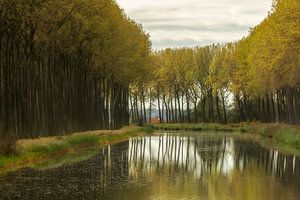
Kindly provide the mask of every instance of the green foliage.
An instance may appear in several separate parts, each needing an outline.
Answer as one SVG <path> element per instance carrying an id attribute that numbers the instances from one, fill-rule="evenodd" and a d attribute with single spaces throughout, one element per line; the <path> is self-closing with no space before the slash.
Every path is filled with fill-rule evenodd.
<path id="1" fill-rule="evenodd" d="M 142 79 L 143 74 L 149 71 L 146 67 L 150 59 L 151 43 L 148 34 L 144 31 L 143 27 L 128 17 L 114 0 L 45 0 L 41 1 L 33 0 L 2 0 L 0 4 L 0 100 L 2 108 L 0 114 L 0 121 L 5 123 L 3 127 L 19 137 L 34 137 L 75 132 L 83 130 L 112 129 L 119 128 L 128 123 L 127 100 L 130 85 Z"/>
<path id="2" fill-rule="evenodd" d="M 30 153 L 43 154 L 52 154 L 56 152 L 59 152 L 71 146 L 69 144 L 65 142 L 60 142 L 62 143 L 57 143 L 46 145 L 33 145 L 26 150 Z"/>
<path id="3" fill-rule="evenodd" d="M 99 137 L 97 136 L 89 135 L 91 136 L 87 135 L 79 135 L 81 136 L 76 136 L 68 138 L 66 141 L 68 143 L 72 146 L 83 144 L 95 145 L 96 144 L 99 142 Z"/>
<path id="4" fill-rule="evenodd" d="M 300 22 L 300 2 L 297 0 L 277 0 L 274 5 L 273 12 L 260 24 L 254 28 L 249 37 L 251 48 L 248 53 L 249 58 L 248 59 L 251 69 L 257 78 L 259 84 L 263 91 L 267 90 L 270 91 L 285 87 L 294 87 L 299 85 L 300 80 L 298 74 L 300 73 L 299 62 L 299 57 L 300 53 L 299 46 Z"/>
<path id="5" fill-rule="evenodd" d="M 142 127 L 140 129 L 141 132 L 144 132 L 149 134 L 154 132 L 155 128 L 153 125 L 145 124 L 147 125 L 145 125 Z"/>
<path id="6" fill-rule="evenodd" d="M 274 136 L 275 140 L 280 143 L 286 145 L 296 148 L 300 149 L 300 133 L 299 129 L 295 128 L 281 128 L 277 130 Z"/>
<path id="7" fill-rule="evenodd" d="M 217 122 L 221 123 L 251 121 L 274 122 L 278 121 L 293 124 L 300 123 L 299 119 L 300 83 L 300 44 L 299 40 L 300 30 L 300 2 L 296 0 L 276 0 L 271 13 L 258 25 L 251 30 L 248 36 L 236 42 L 222 45 L 214 44 L 202 47 L 169 49 L 154 52 L 152 56 L 153 70 L 152 81 L 148 81 L 140 91 L 154 91 L 167 116 L 164 122 L 174 123 L 183 122 Z M 183 114 L 179 111 L 178 107 L 184 108 L 188 113 Z M 193 118 L 191 121 L 190 105 L 193 105 Z M 173 107 L 177 104 L 177 109 Z"/>

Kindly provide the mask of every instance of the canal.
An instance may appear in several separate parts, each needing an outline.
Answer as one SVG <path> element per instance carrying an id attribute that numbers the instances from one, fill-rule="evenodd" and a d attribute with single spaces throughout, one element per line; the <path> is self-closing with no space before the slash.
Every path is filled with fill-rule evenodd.
<path id="1" fill-rule="evenodd" d="M 263 148 L 258 144 L 250 140 L 240 139 L 232 135 L 220 134 L 186 133 L 158 133 L 153 136 L 139 137 L 114 145 L 103 148 L 97 155 L 85 161 L 74 163 L 51 169 L 42 170 L 26 169 L 0 177 L 0 199 L 25 199 L 32 200 L 39 199 L 48 200 L 66 199 L 75 200 L 79 199 L 106 200 L 165 199 L 192 200 L 190 199 L 229 200 L 261 200 L 295 200 L 300 198 L 300 159 L 294 155 L 283 154 L 274 149 Z"/>

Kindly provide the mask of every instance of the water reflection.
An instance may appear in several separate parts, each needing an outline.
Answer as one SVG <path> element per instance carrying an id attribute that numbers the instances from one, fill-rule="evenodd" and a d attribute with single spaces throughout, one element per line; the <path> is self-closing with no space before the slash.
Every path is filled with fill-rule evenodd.
<path id="1" fill-rule="evenodd" d="M 194 173 L 195 178 L 200 178 L 202 174 L 208 174 L 213 170 L 221 174 L 228 175 L 234 168 L 235 158 L 234 139 L 232 138 L 222 138 L 221 140 L 213 141 L 205 140 L 197 138 L 175 136 L 173 135 L 164 135 L 166 136 L 131 139 L 129 142 L 129 175 L 133 174 L 137 172 L 139 168 L 148 171 L 159 168 L 168 169 L 166 168 L 182 169 L 179 171 L 186 171 Z M 241 162 L 242 166 L 243 162 Z"/>
<path id="2" fill-rule="evenodd" d="M 265 149 L 253 142 L 237 140 L 232 137 L 224 137 L 220 138 L 210 137 L 185 137 L 172 134 L 168 134 L 157 137 L 147 137 L 131 139 L 129 142 L 129 175 L 136 173 L 138 169 L 142 169 L 145 171 L 150 171 L 159 168 L 167 168 L 174 167 L 174 169 L 180 169 L 185 171 L 194 173 L 194 178 L 201 178 L 201 174 L 208 175 L 212 173 L 212 172 L 228 176 L 235 170 L 242 172 L 247 165 L 254 165 L 258 167 L 264 167 L 267 174 L 275 176 L 293 178 L 297 170 L 300 175 L 299 168 L 296 168 L 296 161 L 299 162 L 296 158 L 296 156 L 281 154 L 276 150 L 270 149 Z"/>
<path id="3" fill-rule="evenodd" d="M 158 136 L 134 138 L 126 142 L 105 148 L 97 155 L 89 160 L 53 169 L 38 171 L 26 169 L 18 173 L 13 173 L 0 178 L 0 199 L 112 199 L 288 199 L 297 199 L 300 194 L 300 161 L 298 157 L 291 155 L 280 154 L 277 150 L 265 149 L 252 142 L 238 140 L 232 137 L 209 137 L 169 134 Z"/>

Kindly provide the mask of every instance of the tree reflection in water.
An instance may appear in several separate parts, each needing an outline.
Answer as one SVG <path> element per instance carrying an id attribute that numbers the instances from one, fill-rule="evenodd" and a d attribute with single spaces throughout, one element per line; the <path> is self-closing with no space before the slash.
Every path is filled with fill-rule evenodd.
<path id="1" fill-rule="evenodd" d="M 286 177 L 292 179 L 296 173 L 296 160 L 296 156 L 292 156 L 283 154 L 279 154 L 277 150 L 270 149 L 265 149 L 253 142 L 237 140 L 232 137 L 213 138 L 203 137 L 188 137 L 169 134 L 156 137 L 143 137 L 129 140 L 129 173 L 131 177 L 135 174 L 139 174 L 139 170 L 148 171 L 163 169 L 167 171 L 174 170 L 181 172 L 185 172 L 192 173 L 195 179 L 201 178 L 201 175 L 206 176 L 216 173 L 221 175 L 228 176 L 236 170 L 243 172 L 247 165 L 255 165 L 259 167 L 264 167 L 268 174 L 279 177 Z"/>
<path id="2" fill-rule="evenodd" d="M 239 140 L 232 137 L 214 137 L 171 134 L 163 134 L 158 136 L 134 138 L 122 143 L 105 148 L 94 157 L 88 160 L 52 169 L 38 171 L 30 169 L 25 169 L 17 173 L 12 173 L 0 179 L 0 199 L 94 199 L 196 199 L 297 199 L 300 194 L 300 161 L 296 156 L 282 154 L 275 150 L 262 148 L 258 144 L 248 141 Z"/>

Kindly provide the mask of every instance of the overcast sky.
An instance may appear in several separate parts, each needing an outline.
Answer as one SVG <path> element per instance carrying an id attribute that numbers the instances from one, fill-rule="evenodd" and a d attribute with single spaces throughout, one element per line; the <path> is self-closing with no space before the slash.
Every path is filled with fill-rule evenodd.
<path id="1" fill-rule="evenodd" d="M 272 0 L 117 0 L 121 6 L 129 16 L 139 23 L 143 25 L 144 29 L 150 34 L 154 49 L 160 49 L 170 47 L 193 46 L 199 45 L 201 46 L 214 43 L 223 43 L 240 39 L 248 34 L 249 28 L 255 26 L 265 18 L 271 8 Z"/>

